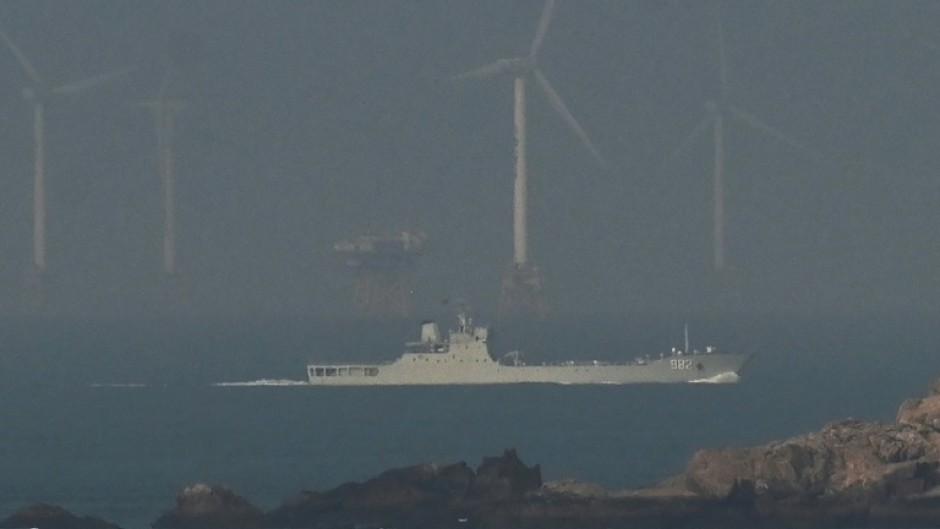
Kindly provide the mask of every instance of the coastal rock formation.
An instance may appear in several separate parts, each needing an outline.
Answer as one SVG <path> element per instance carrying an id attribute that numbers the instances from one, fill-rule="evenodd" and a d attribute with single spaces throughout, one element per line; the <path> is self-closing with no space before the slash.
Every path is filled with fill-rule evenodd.
<path id="1" fill-rule="evenodd" d="M 788 498 L 850 495 L 879 496 L 905 496 L 923 492 L 935 484 L 930 478 L 935 472 L 940 455 L 940 433 L 919 423 L 891 424 L 868 423 L 852 420 L 830 423 L 817 432 L 749 449 L 700 450 L 691 458 L 686 473 L 686 483 L 690 491 L 712 498 L 725 498 L 734 486 L 743 482 L 752 482 L 757 495 L 779 500 Z"/>
<path id="2" fill-rule="evenodd" d="M 896 420 L 899 424 L 924 424 L 936 429 L 940 428 L 940 379 L 938 379 L 931 385 L 929 396 L 922 398 L 909 399 L 903 402 L 899 409 Z"/>
<path id="3" fill-rule="evenodd" d="M 449 465 L 425 464 L 388 471 L 370 480 L 360 483 L 348 483 L 326 492 L 304 491 L 265 515 L 268 527 L 337 527 L 345 525 L 382 525 L 388 523 L 395 525 L 422 525 L 441 518 L 451 498 L 465 491 L 473 477 L 473 471 L 463 463 Z"/>
<path id="4" fill-rule="evenodd" d="M 305 528 L 332 529 L 394 527 L 398 529 L 597 529 L 690 527 L 703 528 L 754 527 L 940 527 L 940 381 L 936 381 L 928 396 L 903 402 L 893 423 L 866 422 L 849 419 L 830 423 L 818 431 L 750 448 L 703 449 L 692 456 L 684 473 L 652 486 L 635 490 L 610 490 L 598 485 L 571 480 L 543 483 L 539 466 L 526 466 L 512 449 L 497 457 L 487 457 L 475 471 L 462 462 L 449 465 L 425 464 L 391 470 L 364 482 L 348 483 L 326 492 L 304 491 L 262 517 L 256 509 L 230 491 L 198 485 L 184 489 L 177 501 L 177 508 L 158 519 L 156 528 Z"/>
<path id="5" fill-rule="evenodd" d="M 159 517 L 152 525 L 156 529 L 259 529 L 265 526 L 263 512 L 249 503 L 246 499 L 227 488 L 199 483 L 186 487 L 177 495 L 175 508 Z"/>
<path id="6" fill-rule="evenodd" d="M 303 491 L 266 515 L 268 527 L 337 527 L 345 525 L 389 525 L 401 527 L 424 527 L 448 525 L 466 519 L 466 512 L 481 504 L 489 505 L 508 499 L 522 497 L 525 493 L 539 489 L 542 484 L 539 466 L 529 467 L 522 463 L 514 450 L 507 450 L 501 457 L 484 458 L 483 464 L 475 471 L 462 462 L 450 465 L 424 464 L 389 471 L 363 483 L 349 483 L 325 492 Z"/>
<path id="7" fill-rule="evenodd" d="M 508 449 L 499 457 L 485 457 L 481 465 L 473 476 L 464 498 L 468 500 L 489 501 L 498 501 L 510 498 L 517 499 L 529 492 L 538 490 L 542 485 L 542 480 L 540 466 L 528 467 L 521 461 L 514 449 Z"/>
<path id="8" fill-rule="evenodd" d="M 45 504 L 38 504 L 21 509 L 10 516 L 0 521 L 0 529 L 26 529 L 30 528 L 49 529 L 120 529 L 119 526 L 94 517 L 87 516 L 79 517 L 62 507 Z"/>
<path id="9" fill-rule="evenodd" d="M 610 491 L 598 485 L 570 480 L 543 483 L 539 466 L 526 466 L 511 448 L 498 457 L 487 457 L 475 471 L 463 463 L 444 466 L 434 464 L 418 465 L 390 471 L 363 483 L 349 483 L 325 492 L 303 492 L 267 514 L 266 527 L 336 529 L 352 527 L 418 529 L 458 528 L 462 529 L 505 528 L 536 529 L 583 529 L 651 527 L 670 527 L 693 521 L 699 527 L 722 527 L 750 521 L 748 508 L 742 509 L 731 500 L 714 501 L 677 488 L 667 491 Z"/>
<path id="10" fill-rule="evenodd" d="M 930 394 L 923 398 L 907 400 L 901 405 L 894 423 L 866 422 L 849 419 L 828 424 L 819 431 L 757 447 L 701 450 L 692 457 L 682 478 L 687 490 L 703 497 L 715 499 L 726 498 L 734 489 L 753 488 L 755 514 L 762 518 L 810 518 L 829 519 L 833 523 L 879 523 L 901 519 L 919 523 L 930 518 L 932 527 L 940 522 L 935 513 L 940 512 L 940 380 L 932 384 Z"/>

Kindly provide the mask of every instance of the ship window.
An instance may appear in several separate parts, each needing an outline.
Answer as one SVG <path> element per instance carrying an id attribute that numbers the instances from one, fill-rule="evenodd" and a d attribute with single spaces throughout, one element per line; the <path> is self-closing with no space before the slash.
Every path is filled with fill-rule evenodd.
<path id="1" fill-rule="evenodd" d="M 349 375 L 352 376 L 363 376 L 364 372 L 364 368 L 360 367 L 350 367 L 349 370 Z"/>
<path id="2" fill-rule="evenodd" d="M 315 376 L 321 377 L 325 375 L 325 369 L 321 367 L 317 367 L 316 369 L 315 367 Z"/>
<path id="3" fill-rule="evenodd" d="M 365 368 L 365 375 L 368 376 L 377 376 L 379 371 L 380 370 L 376 367 L 369 367 Z"/>
<path id="4" fill-rule="evenodd" d="M 325 372 L 325 376 L 336 376 L 337 372 L 337 368 L 326 368 Z"/>

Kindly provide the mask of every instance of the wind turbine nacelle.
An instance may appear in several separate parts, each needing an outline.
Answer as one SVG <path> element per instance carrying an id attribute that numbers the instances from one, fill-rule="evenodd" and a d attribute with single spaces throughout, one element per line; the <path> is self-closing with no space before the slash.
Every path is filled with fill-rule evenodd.
<path id="1" fill-rule="evenodd" d="M 504 68 L 516 76 L 525 76 L 530 74 L 534 71 L 535 67 L 534 61 L 529 57 L 517 57 L 519 58 L 507 59 L 502 59 L 496 62 L 505 64 Z"/>

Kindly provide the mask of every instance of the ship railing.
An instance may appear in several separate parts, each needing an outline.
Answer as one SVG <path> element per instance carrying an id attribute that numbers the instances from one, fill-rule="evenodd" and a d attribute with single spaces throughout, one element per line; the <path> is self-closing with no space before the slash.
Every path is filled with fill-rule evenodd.
<path id="1" fill-rule="evenodd" d="M 350 365 L 348 366 L 308 366 L 308 374 L 312 377 L 316 378 L 325 377 L 366 377 L 377 376 L 379 372 L 379 365 Z"/>

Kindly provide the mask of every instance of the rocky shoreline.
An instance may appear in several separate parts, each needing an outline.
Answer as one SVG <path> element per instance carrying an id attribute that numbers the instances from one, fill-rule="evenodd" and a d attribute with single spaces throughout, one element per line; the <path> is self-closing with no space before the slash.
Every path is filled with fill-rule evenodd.
<path id="1" fill-rule="evenodd" d="M 539 465 L 526 466 L 512 449 L 497 457 L 486 457 L 476 470 L 462 462 L 450 464 L 431 463 L 390 470 L 366 481 L 348 483 L 327 491 L 303 491 L 266 513 L 226 487 L 197 484 L 183 488 L 176 498 L 176 506 L 153 521 L 154 529 L 269 529 L 280 528 L 355 529 L 387 528 L 410 529 L 569 529 L 697 527 L 797 527 L 829 529 L 836 527 L 940 527 L 940 380 L 933 383 L 927 396 L 902 402 L 894 423 L 865 422 L 849 419 L 830 423 L 818 431 L 756 447 L 700 450 L 692 456 L 684 473 L 647 488 L 613 491 L 597 485 L 571 480 L 543 482 Z M 114 529 L 118 526 L 93 517 L 78 517 L 59 507 L 36 504 L 0 521 L 0 528 L 83 529 Z"/>

